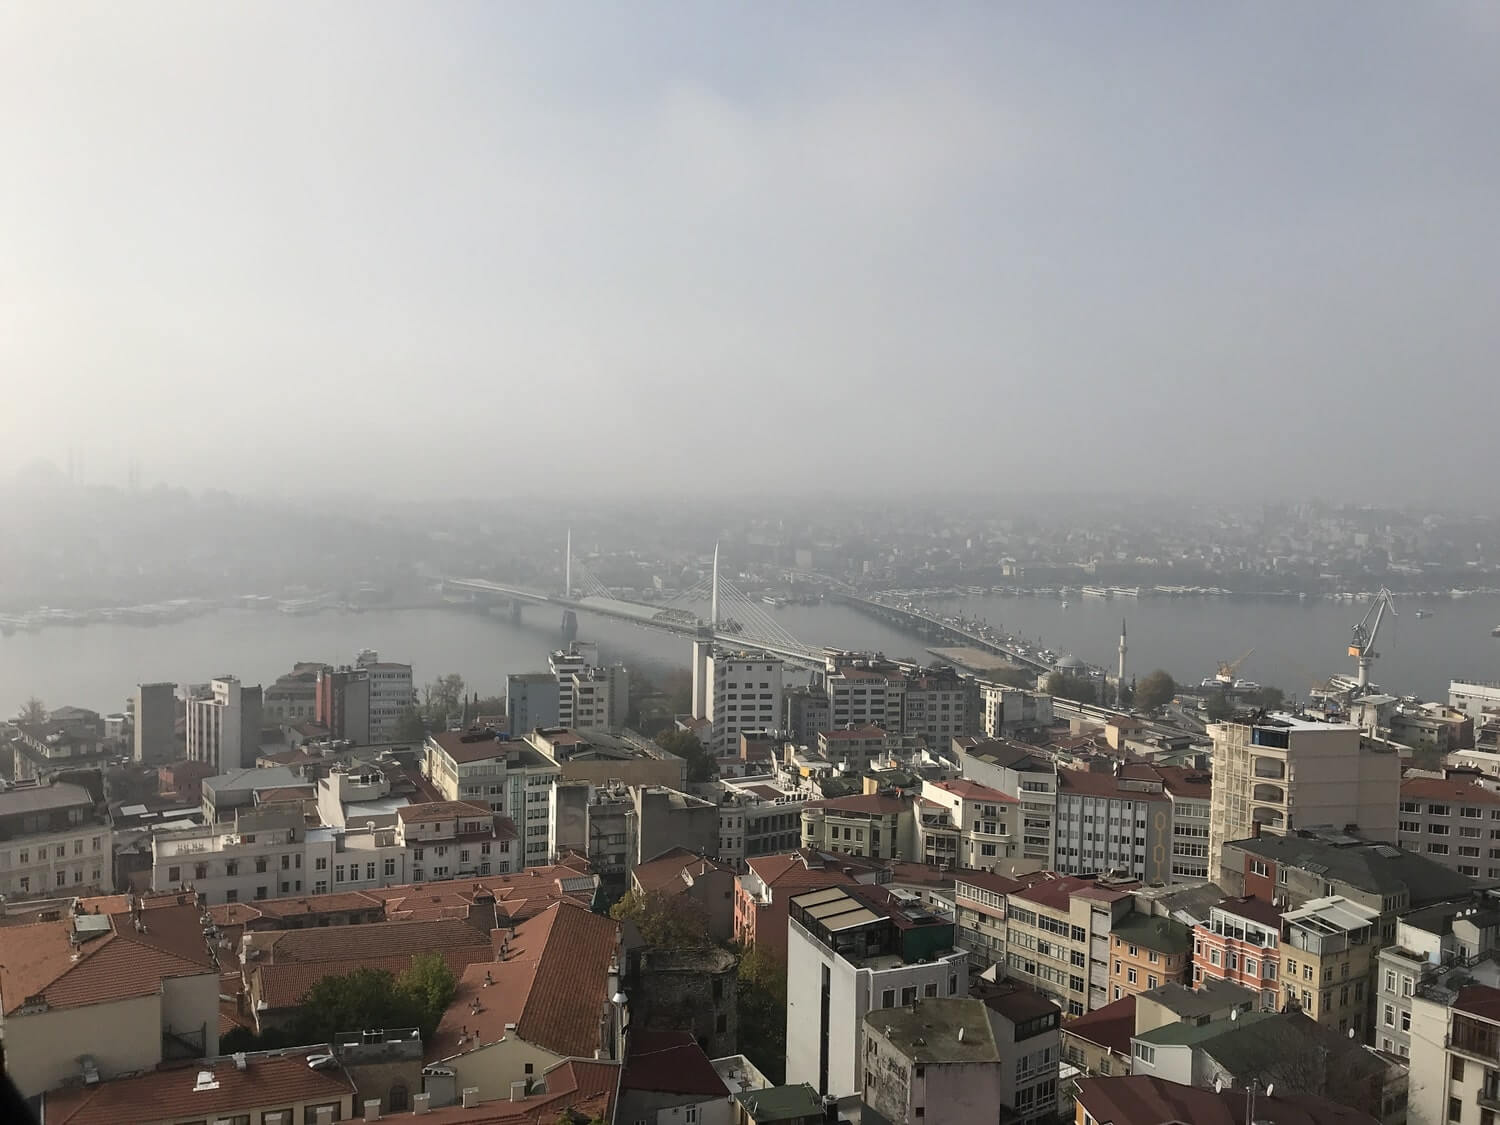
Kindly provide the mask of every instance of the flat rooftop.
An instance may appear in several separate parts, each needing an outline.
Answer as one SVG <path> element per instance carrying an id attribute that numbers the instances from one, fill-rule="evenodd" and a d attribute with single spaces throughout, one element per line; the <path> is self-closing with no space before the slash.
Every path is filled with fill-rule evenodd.
<path id="1" fill-rule="evenodd" d="M 869 1011 L 864 1018 L 867 1029 L 884 1036 L 893 1047 L 915 1063 L 999 1062 L 999 1053 L 984 1001 L 965 997 L 920 999 L 909 1006 Z"/>

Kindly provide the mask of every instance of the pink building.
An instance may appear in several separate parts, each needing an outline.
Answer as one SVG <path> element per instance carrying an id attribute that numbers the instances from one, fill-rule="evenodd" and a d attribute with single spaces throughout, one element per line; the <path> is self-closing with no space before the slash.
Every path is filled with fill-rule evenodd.
<path id="1" fill-rule="evenodd" d="M 1211 908 L 1209 921 L 1194 928 L 1193 980 L 1196 987 L 1211 978 L 1233 982 L 1260 993 L 1262 1010 L 1277 1011 L 1280 996 L 1278 974 L 1281 908 L 1259 898 L 1227 898 Z"/>

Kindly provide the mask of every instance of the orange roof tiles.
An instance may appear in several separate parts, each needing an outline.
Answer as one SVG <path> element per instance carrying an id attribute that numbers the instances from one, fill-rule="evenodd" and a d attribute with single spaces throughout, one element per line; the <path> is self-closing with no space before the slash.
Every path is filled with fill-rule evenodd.
<path id="1" fill-rule="evenodd" d="M 1019 799 L 998 790 L 967 779 L 953 779 L 931 782 L 937 788 L 938 788 L 967 800 L 975 800 L 992 801 L 1000 803 L 1019 803 Z"/>
<path id="2" fill-rule="evenodd" d="M 246 936 L 245 943 L 250 950 L 260 950 L 260 960 L 267 964 L 310 963 L 329 961 L 351 962 L 352 967 L 372 957 L 453 951 L 477 947 L 487 951 L 489 947 L 488 929 L 483 934 L 465 921 L 457 919 L 435 919 L 431 920 L 380 922 L 357 927 L 320 927 L 257 932 Z"/>
<path id="3" fill-rule="evenodd" d="M 1025 888 L 1010 893 L 1010 898 L 1019 899 L 1055 910 L 1067 910 L 1074 893 L 1086 898 L 1113 900 L 1131 893 L 1130 888 L 1139 887 L 1138 883 L 1113 887 L 1100 887 L 1095 879 L 1077 876 L 1056 875 L 1052 878 L 1040 880 Z"/>
<path id="4" fill-rule="evenodd" d="M 129 912 L 108 913 L 109 929 L 73 945 L 73 914 L 52 922 L 0 928 L 0 1011 L 9 1016 L 30 1003 L 45 1003 L 49 1008 L 77 1007 L 154 994 L 166 978 L 218 973 L 218 965 L 202 934 L 196 903 L 174 903 L 141 911 L 139 930 Z"/>
<path id="5" fill-rule="evenodd" d="M 472 1109 L 453 1106 L 430 1110 L 423 1120 L 430 1125 L 554 1125 L 568 1111 L 587 1120 L 612 1120 L 620 1076 L 620 1063 L 579 1059 L 567 1059 L 546 1070 L 543 1076 L 548 1092 L 512 1101 L 497 1099 L 484 1102 Z"/>
<path id="6" fill-rule="evenodd" d="M 82 1087 L 52 1091 L 44 1095 L 44 1119 L 51 1125 L 118 1125 L 122 1122 L 169 1120 L 193 1118 L 211 1121 L 248 1113 L 266 1106 L 284 1106 L 299 1102 L 330 1103 L 353 1097 L 357 1090 L 347 1073 L 339 1066 L 316 1070 L 307 1065 L 307 1056 L 317 1049 L 304 1047 L 282 1052 L 248 1054 L 244 1071 L 228 1058 L 156 1071 Z M 211 1089 L 195 1089 L 201 1071 L 211 1071 L 214 1085 Z"/>
<path id="7" fill-rule="evenodd" d="M 684 891 L 689 884 L 690 879 L 715 871 L 730 872 L 729 868 L 682 847 L 675 847 L 645 863 L 637 865 L 633 871 L 633 879 L 645 892 L 664 891 L 672 893 Z"/>
<path id="8" fill-rule="evenodd" d="M 494 813 L 485 805 L 462 801 L 443 801 L 412 804 L 397 809 L 397 815 L 403 822 L 424 821 L 464 817 L 489 820 L 494 817 Z"/>
<path id="9" fill-rule="evenodd" d="M 600 1046 L 601 1024 L 608 1001 L 608 973 L 616 961 L 619 936 L 618 923 L 571 902 L 560 902 L 518 926 L 507 938 L 500 960 L 471 964 L 461 976 L 455 996 L 426 1049 L 429 1062 L 461 1053 L 504 1038 L 507 1024 L 516 1024 L 515 1035 L 559 1055 L 589 1057 Z"/>
<path id="10" fill-rule="evenodd" d="M 1409 777 L 1402 780 L 1400 788 L 1401 796 L 1408 799 L 1427 799 L 1445 801 L 1466 802 L 1478 805 L 1500 805 L 1500 794 L 1470 779 L 1430 778 Z"/>
<path id="11" fill-rule="evenodd" d="M 822 809 L 833 812 L 859 812 L 878 815 L 886 815 L 905 811 L 908 807 L 908 802 L 903 798 L 881 794 L 857 794 L 843 797 L 810 801 L 804 805 L 804 809 Z"/>

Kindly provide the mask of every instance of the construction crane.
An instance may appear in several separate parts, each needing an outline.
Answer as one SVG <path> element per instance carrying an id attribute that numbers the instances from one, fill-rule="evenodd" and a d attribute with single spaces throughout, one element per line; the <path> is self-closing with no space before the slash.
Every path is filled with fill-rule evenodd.
<path id="1" fill-rule="evenodd" d="M 1225 684 L 1233 684 L 1237 670 L 1255 651 L 1253 648 L 1231 663 L 1220 661 L 1218 665 L 1218 671 L 1215 678 L 1219 682 Z"/>
<path id="2" fill-rule="evenodd" d="M 1357 691 L 1362 694 L 1367 690 L 1370 666 L 1379 654 L 1374 647 L 1379 630 L 1388 609 L 1392 617 L 1397 616 L 1392 593 L 1388 588 L 1382 587 L 1361 622 L 1353 627 L 1351 643 L 1348 648 L 1348 655 L 1357 658 Z"/>

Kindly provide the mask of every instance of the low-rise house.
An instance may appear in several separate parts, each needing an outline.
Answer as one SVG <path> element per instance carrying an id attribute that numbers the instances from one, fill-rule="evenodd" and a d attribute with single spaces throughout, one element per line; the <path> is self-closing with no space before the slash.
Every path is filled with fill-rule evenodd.
<path id="1" fill-rule="evenodd" d="M 465 1090 L 476 1087 L 480 1100 L 510 1096 L 512 1083 L 532 1081 L 549 1067 L 567 1059 L 620 1058 L 619 1044 L 624 1024 L 622 1006 L 615 998 L 620 988 L 619 924 L 572 902 L 559 902 L 507 932 L 497 932 L 493 960 L 475 960 L 461 974 L 456 993 L 426 1050 L 429 1085 L 436 1101 L 452 1100 Z"/>
<path id="2" fill-rule="evenodd" d="M 806 1082 L 741 1092 L 734 1095 L 737 1110 L 736 1125 L 825 1125 L 826 1119 L 824 1103 L 815 1090 Z"/>
<path id="3" fill-rule="evenodd" d="M 397 811 L 395 844 L 407 852 L 406 861 L 413 882 L 503 874 L 521 868 L 512 847 L 516 839 L 516 826 L 507 818 L 493 812 L 486 804 L 462 801 L 408 804 Z"/>
<path id="4" fill-rule="evenodd" d="M 1130 1073 L 1131 1043 L 1136 1028 L 1136 997 L 1132 994 L 1064 1023 L 1061 1028 L 1061 1045 L 1063 1061 L 1091 1076 L 1112 1076 Z"/>
<path id="5" fill-rule="evenodd" d="M 92 909 L 54 911 L 58 916 L 28 924 L 0 927 L 0 1035 L 4 1041 L 6 1070 L 22 1094 L 29 1097 L 70 1082 L 109 1078 L 155 1067 L 165 1059 L 216 1054 L 219 1022 L 219 967 L 205 934 L 202 910 L 190 895 L 149 895 L 92 900 Z"/>
<path id="6" fill-rule="evenodd" d="M 1250 1104 L 1245 1091 L 1236 1089 L 1215 1090 L 1184 1085 L 1149 1076 L 1080 1078 L 1075 1099 L 1076 1125 L 1161 1125 L 1175 1121 L 1195 1125 L 1246 1125 Z M 1378 1125 L 1378 1118 L 1319 1096 L 1278 1092 L 1274 1095 L 1263 1093 L 1254 1096 L 1254 1121 L 1273 1121 L 1278 1125 Z"/>
<path id="7" fill-rule="evenodd" d="M 689 1031 L 657 1031 L 632 1028 L 629 1032 L 618 1100 L 618 1119 L 625 1122 L 674 1120 L 695 1125 L 734 1125 L 734 1103 L 724 1079 Z"/>
<path id="8" fill-rule="evenodd" d="M 247 1053 L 204 1059 L 200 1063 L 52 1091 L 42 1098 L 42 1119 L 50 1125 L 179 1125 L 184 1122 L 247 1121 L 262 1125 L 325 1125 L 353 1119 L 364 1110 L 356 1087 L 329 1045 L 311 1045 L 282 1050 Z"/>
<path id="9" fill-rule="evenodd" d="M 1002 1060 L 984 1003 L 964 996 L 915 1001 L 911 1006 L 869 1012 L 864 1016 L 862 1099 L 865 1115 L 893 1125 L 916 1125 L 930 1117 L 934 1121 L 980 1121 L 994 1116 L 996 1106 L 1004 1104 Z"/>
<path id="10" fill-rule="evenodd" d="M 889 859 L 913 854 L 915 833 L 911 800 L 887 794 L 873 793 L 809 801 L 802 808 L 802 847 L 851 854 L 873 859 Z"/>

